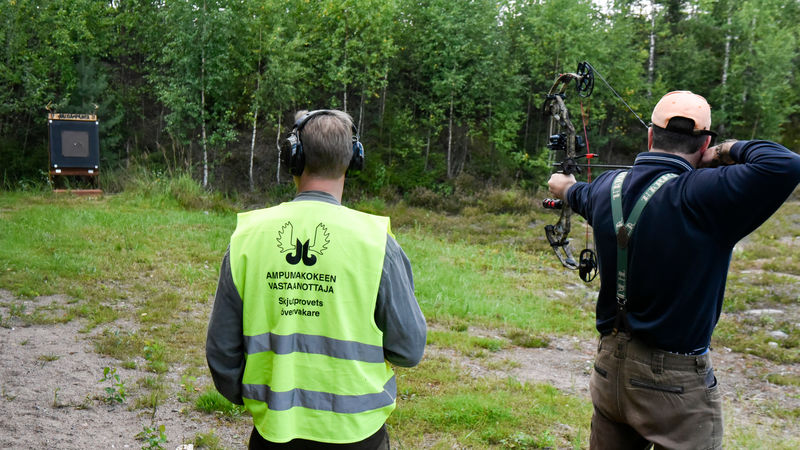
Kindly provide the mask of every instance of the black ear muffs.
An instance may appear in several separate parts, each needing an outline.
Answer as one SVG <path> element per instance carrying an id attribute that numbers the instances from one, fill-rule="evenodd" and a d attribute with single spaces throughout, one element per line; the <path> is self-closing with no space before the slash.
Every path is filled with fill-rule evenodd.
<path id="1" fill-rule="evenodd" d="M 305 158 L 302 149 L 302 145 L 294 129 L 286 139 L 282 140 L 280 153 L 281 163 L 286 167 L 287 167 L 291 175 L 298 176 L 302 174 L 305 162 Z"/>
<path id="2" fill-rule="evenodd" d="M 348 167 L 348 171 L 359 171 L 363 169 L 364 165 L 364 150 L 363 146 L 359 140 L 356 132 L 357 130 L 353 127 L 353 153 Z"/>
<path id="3" fill-rule="evenodd" d="M 296 176 L 300 176 L 304 170 L 305 158 L 300 137 L 300 132 L 309 119 L 320 111 L 312 111 L 303 115 L 297 120 L 288 136 L 282 141 L 281 145 L 280 156 L 282 164 L 287 167 L 291 175 Z"/>
<path id="4" fill-rule="evenodd" d="M 315 110 L 307 113 L 300 117 L 295 123 L 287 138 L 282 141 L 281 145 L 280 154 L 281 162 L 288 168 L 290 173 L 294 176 L 299 176 L 303 173 L 305 162 L 305 158 L 301 138 L 302 129 L 311 118 L 320 115 L 331 114 L 330 110 Z M 348 170 L 362 170 L 364 165 L 364 148 L 358 138 L 357 130 L 354 124 L 351 124 L 353 137 L 352 154 L 350 162 L 348 166 Z"/>

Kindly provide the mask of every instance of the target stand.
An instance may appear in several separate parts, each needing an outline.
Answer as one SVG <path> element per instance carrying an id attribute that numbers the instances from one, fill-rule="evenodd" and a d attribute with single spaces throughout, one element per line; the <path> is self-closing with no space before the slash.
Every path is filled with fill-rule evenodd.
<path id="1" fill-rule="evenodd" d="M 78 114 L 48 113 L 49 141 L 49 178 L 55 193 L 70 193 L 78 195 L 103 195 L 98 182 L 99 169 L 99 122 L 95 114 Z"/>

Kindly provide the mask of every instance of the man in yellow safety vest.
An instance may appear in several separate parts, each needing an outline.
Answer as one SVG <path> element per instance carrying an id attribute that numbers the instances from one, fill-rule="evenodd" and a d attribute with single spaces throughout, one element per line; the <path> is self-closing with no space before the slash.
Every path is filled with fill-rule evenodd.
<path id="1" fill-rule="evenodd" d="M 340 205 L 347 170 L 359 170 L 363 164 L 364 152 L 350 115 L 336 110 L 318 110 L 299 113 L 293 129 L 281 147 L 281 159 L 294 177 L 298 192 L 294 200 L 269 208 L 239 214 L 238 221 L 223 262 L 207 335 L 206 356 L 216 388 L 231 402 L 244 405 L 253 416 L 254 425 L 249 448 L 308 448 L 389 449 L 389 437 L 384 423 L 396 406 L 396 380 L 390 364 L 411 368 L 421 360 L 426 342 L 426 323 L 416 300 L 410 262 L 390 231 L 389 218 L 362 213 Z"/>

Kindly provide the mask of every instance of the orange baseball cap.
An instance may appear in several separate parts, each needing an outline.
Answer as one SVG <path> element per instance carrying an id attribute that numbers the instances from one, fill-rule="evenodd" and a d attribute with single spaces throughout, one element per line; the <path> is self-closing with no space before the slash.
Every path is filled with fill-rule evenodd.
<path id="1" fill-rule="evenodd" d="M 654 107 L 651 118 L 652 124 L 662 128 L 668 128 L 669 122 L 673 117 L 683 117 L 694 121 L 694 130 L 710 130 L 711 122 L 711 108 L 705 98 L 689 91 L 673 91 L 664 95 Z"/>

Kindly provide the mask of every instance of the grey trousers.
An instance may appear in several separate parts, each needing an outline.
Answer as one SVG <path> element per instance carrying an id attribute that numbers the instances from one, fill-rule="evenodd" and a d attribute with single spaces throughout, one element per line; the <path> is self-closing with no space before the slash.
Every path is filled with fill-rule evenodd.
<path id="1" fill-rule="evenodd" d="M 590 449 L 645 449 L 652 445 L 657 449 L 722 449 L 723 427 L 721 394 L 714 376 L 709 353 L 696 356 L 681 355 L 654 349 L 625 333 L 600 337 L 594 371 L 589 382 L 594 409 L 591 425 Z"/>

